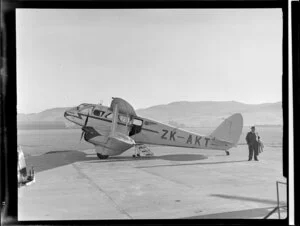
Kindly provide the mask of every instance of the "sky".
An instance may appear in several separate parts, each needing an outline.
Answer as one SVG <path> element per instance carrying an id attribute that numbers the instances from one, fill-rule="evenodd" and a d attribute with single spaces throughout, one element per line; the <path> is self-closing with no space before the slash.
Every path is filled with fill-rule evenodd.
<path id="1" fill-rule="evenodd" d="M 282 9 L 17 9 L 16 25 L 17 41 L 17 113 L 37 113 L 49 108 L 77 106 L 81 103 L 102 103 L 109 106 L 112 97 L 120 97 L 128 101 L 136 109 L 179 101 L 237 101 L 252 104 L 281 101 L 282 51 Z"/>

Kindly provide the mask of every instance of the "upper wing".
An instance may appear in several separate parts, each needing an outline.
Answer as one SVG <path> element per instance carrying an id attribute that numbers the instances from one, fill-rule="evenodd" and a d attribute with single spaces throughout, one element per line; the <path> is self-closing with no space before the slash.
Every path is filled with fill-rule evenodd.
<path id="1" fill-rule="evenodd" d="M 103 138 L 99 137 L 95 137 L 94 142 L 96 146 L 96 151 L 104 155 L 116 155 L 120 154 L 135 145 L 135 141 L 127 135 L 117 131 L 118 116 L 119 110 L 119 104 L 112 104 L 113 116 L 111 125 L 111 129 L 109 135 Z M 98 140 L 100 142 L 97 142 L 97 138 Z"/>
<path id="2" fill-rule="evenodd" d="M 129 115 L 136 116 L 136 113 L 133 107 L 126 101 L 120 98 L 113 98 L 112 102 L 111 103 L 111 109 L 114 109 L 116 105 L 117 106 L 118 106 L 119 113 L 120 112 L 124 114 Z"/>

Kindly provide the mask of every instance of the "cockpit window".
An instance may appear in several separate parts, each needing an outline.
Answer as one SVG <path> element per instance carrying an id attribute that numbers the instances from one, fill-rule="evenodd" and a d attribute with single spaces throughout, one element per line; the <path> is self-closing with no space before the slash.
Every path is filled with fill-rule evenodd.
<path id="1" fill-rule="evenodd" d="M 90 104 L 84 104 L 86 103 L 82 104 L 81 103 L 78 107 L 77 105 L 77 110 L 79 110 L 79 111 L 83 109 L 88 106 L 90 106 Z"/>
<path id="2" fill-rule="evenodd" d="M 77 110 L 79 110 L 84 109 L 82 108 L 86 105 L 82 104 L 78 106 L 77 105 Z"/>

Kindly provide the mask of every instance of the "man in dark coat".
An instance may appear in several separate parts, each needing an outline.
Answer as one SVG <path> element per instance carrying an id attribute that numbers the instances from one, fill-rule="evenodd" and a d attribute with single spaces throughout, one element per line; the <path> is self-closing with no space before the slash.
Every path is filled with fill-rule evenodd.
<path id="1" fill-rule="evenodd" d="M 251 131 L 247 133 L 246 140 L 248 145 L 249 151 L 249 157 L 248 161 L 251 161 L 252 159 L 253 153 L 254 151 L 254 160 L 257 161 L 259 160 L 257 159 L 258 153 L 258 143 L 256 137 L 255 131 L 255 127 L 253 125 L 251 128 Z"/>

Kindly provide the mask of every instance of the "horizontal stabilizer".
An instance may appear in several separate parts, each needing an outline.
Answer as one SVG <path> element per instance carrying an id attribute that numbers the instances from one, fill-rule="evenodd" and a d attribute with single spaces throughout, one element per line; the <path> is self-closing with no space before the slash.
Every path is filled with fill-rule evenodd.
<path id="1" fill-rule="evenodd" d="M 223 141 L 236 145 L 239 140 L 240 136 L 242 132 L 243 124 L 243 118 L 241 114 L 239 113 L 237 113 L 224 120 L 213 132 L 211 135 L 213 137 L 221 141 Z"/>

